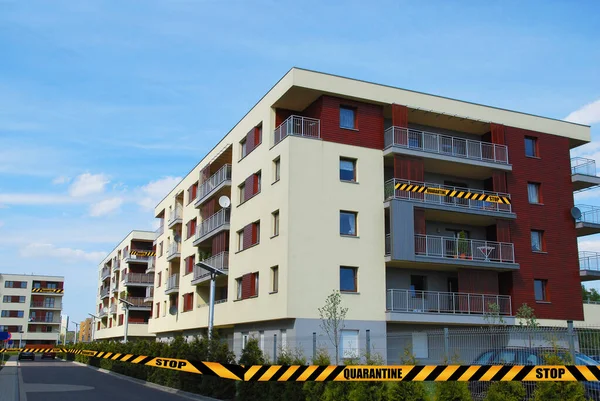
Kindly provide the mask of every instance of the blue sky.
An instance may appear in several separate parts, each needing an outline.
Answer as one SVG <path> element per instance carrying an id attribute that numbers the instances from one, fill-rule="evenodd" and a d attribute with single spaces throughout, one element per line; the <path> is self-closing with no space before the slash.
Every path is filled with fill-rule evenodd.
<path id="1" fill-rule="evenodd" d="M 591 125 L 594 142 L 576 152 L 600 160 L 600 57 L 598 16 L 600 5 L 597 1 L 569 1 L 519 2 L 397 1 L 328 3 L 313 1 L 96 1 L 92 2 L 0 0 L 0 255 L 0 272 L 54 274 L 66 276 L 65 313 L 79 321 L 94 309 L 98 262 L 132 229 L 153 229 L 153 207 L 218 141 L 284 73 L 295 66 L 561 119 L 569 118 Z M 580 249 L 600 251 L 600 239 L 585 237 Z M 591 192 L 580 196 L 582 203 L 597 204 Z"/>

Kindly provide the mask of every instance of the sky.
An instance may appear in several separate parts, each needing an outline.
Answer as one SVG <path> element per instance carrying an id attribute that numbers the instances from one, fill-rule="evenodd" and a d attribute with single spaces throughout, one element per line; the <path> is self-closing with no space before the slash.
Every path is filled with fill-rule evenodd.
<path id="1" fill-rule="evenodd" d="M 197 0 L 91 1 L 32 1 L 0 0 L 0 272 L 63 275 L 66 280 L 63 313 L 78 322 L 94 311 L 99 262 L 133 229 L 154 230 L 153 208 L 292 66 L 310 69 L 590 125 L 593 141 L 572 153 L 600 161 L 600 27 L 597 23 L 600 5 L 597 1 L 513 1 L 494 2 L 448 1 L 377 1 L 318 2 Z M 580 239 L 580 250 L 600 251 L 600 235 Z M 600 206 L 599 192 L 591 191 L 576 196 L 576 202 Z"/>

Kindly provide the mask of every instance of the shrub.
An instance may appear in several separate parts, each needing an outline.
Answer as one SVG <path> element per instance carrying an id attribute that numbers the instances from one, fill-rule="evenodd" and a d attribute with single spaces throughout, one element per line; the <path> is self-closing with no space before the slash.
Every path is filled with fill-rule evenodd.
<path id="1" fill-rule="evenodd" d="M 522 401 L 526 395 L 526 391 L 524 386 L 521 382 L 501 381 L 492 383 L 489 388 L 487 394 L 485 398 L 486 401 Z"/>
<path id="2" fill-rule="evenodd" d="M 308 401 L 319 401 L 323 399 L 323 394 L 325 390 L 327 383 L 323 382 L 305 382 L 302 387 L 305 398 Z M 330 357 L 327 349 L 319 348 L 313 360 L 311 365 L 325 366 L 329 366 L 331 363 Z"/>
<path id="3" fill-rule="evenodd" d="M 537 383 L 533 395 L 534 401 L 585 401 L 585 390 L 583 384 L 578 382 L 555 382 L 546 381 Z M 570 357 L 563 359 L 556 354 L 549 353 L 544 356 L 544 363 L 547 365 L 562 365 L 569 364 Z"/>
<path id="4" fill-rule="evenodd" d="M 264 399 L 265 393 L 264 383 L 256 382 L 238 382 L 237 389 L 237 395 L 236 400 L 245 401 L 259 401 Z M 239 364 L 247 366 L 265 364 L 265 358 L 258 344 L 258 340 L 255 338 L 251 338 L 248 342 L 243 350 L 239 360 Z"/>
<path id="5" fill-rule="evenodd" d="M 386 388 L 386 396 L 388 401 L 422 401 L 427 400 L 427 393 L 423 382 L 389 382 Z M 417 360 L 407 347 L 404 352 L 403 356 L 401 357 L 402 365 L 411 365 L 413 366 L 418 364 Z"/>

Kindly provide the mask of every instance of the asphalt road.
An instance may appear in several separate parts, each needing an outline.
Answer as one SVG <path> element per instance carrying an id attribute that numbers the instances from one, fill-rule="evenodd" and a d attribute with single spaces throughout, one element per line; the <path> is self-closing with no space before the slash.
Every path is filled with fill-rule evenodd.
<path id="1" fill-rule="evenodd" d="M 182 396 L 155 389 L 89 368 L 60 360 L 41 360 L 37 359 L 33 361 L 25 360 L 20 361 L 20 368 L 22 381 L 20 385 L 20 401 L 118 401 L 122 400 L 131 401 L 149 401 L 154 400 L 175 401 L 190 400 Z"/>

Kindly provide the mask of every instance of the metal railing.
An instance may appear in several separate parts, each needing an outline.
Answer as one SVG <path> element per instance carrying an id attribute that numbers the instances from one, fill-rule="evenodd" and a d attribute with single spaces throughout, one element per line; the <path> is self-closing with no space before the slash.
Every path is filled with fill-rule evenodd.
<path id="1" fill-rule="evenodd" d="M 111 273 L 110 269 L 109 269 L 105 267 L 101 271 L 101 280 L 105 280 L 106 278 L 110 277 Z"/>
<path id="2" fill-rule="evenodd" d="M 440 184 L 398 179 L 390 179 L 385 184 L 385 192 L 386 200 L 393 199 L 402 199 L 454 207 L 497 212 L 512 213 L 511 204 L 500 203 L 446 196 L 421 193 L 395 189 L 397 184 L 406 184 L 436 188 L 450 191 L 449 194 L 455 192 L 459 194 L 462 192 L 468 192 L 476 194 L 510 198 L 510 194 L 482 190 L 442 185 Z"/>
<path id="3" fill-rule="evenodd" d="M 217 187 L 221 184 L 226 181 L 231 180 L 232 168 L 232 164 L 224 164 L 218 171 L 208 178 L 208 180 L 201 184 L 200 188 L 199 186 L 198 196 L 195 203 L 198 204 L 203 200 Z"/>
<path id="4" fill-rule="evenodd" d="M 145 273 L 152 272 L 155 270 L 155 257 L 150 257 L 148 260 L 147 268 Z"/>
<path id="5" fill-rule="evenodd" d="M 514 244 L 494 241 L 479 240 L 416 234 L 415 237 L 415 253 L 418 255 L 441 258 L 459 258 L 468 261 L 502 262 L 503 263 L 515 263 L 514 250 Z"/>
<path id="6" fill-rule="evenodd" d="M 120 264 L 118 260 L 114 260 L 116 261 L 113 261 L 112 270 L 115 271 L 119 269 L 120 268 Z"/>
<path id="7" fill-rule="evenodd" d="M 177 289 L 179 286 L 179 275 L 177 274 L 172 274 L 174 275 L 169 276 L 167 280 L 166 287 L 166 291 Z"/>
<path id="8" fill-rule="evenodd" d="M 407 289 L 387 289 L 386 305 L 387 311 L 398 312 L 429 313 L 474 314 L 482 314 L 495 312 L 495 307 L 489 305 L 497 305 L 497 311 L 500 315 L 507 316 L 512 316 L 511 296 L 505 295 L 478 294 L 411 290 Z"/>
<path id="9" fill-rule="evenodd" d="M 154 287 L 149 287 L 147 288 L 146 289 L 146 293 L 145 298 L 153 298 L 154 292 Z"/>
<path id="10" fill-rule="evenodd" d="M 161 224 L 155 231 L 155 239 L 161 236 L 164 232 L 164 224 Z"/>
<path id="11" fill-rule="evenodd" d="M 214 303 L 215 305 L 225 303 L 227 302 L 227 298 L 223 299 L 215 300 Z M 201 304 L 197 305 L 197 308 L 209 307 L 209 306 L 208 302 L 207 304 Z"/>
<path id="12" fill-rule="evenodd" d="M 118 285 L 116 282 L 115 284 L 111 286 L 111 290 L 109 290 L 113 293 L 118 292 Z"/>
<path id="13" fill-rule="evenodd" d="M 385 131 L 384 136 L 385 148 L 394 146 L 463 158 L 504 164 L 508 164 L 508 149 L 506 145 L 497 144 L 444 135 L 401 127 L 392 126 Z"/>
<path id="14" fill-rule="evenodd" d="M 211 266 L 224 271 L 228 271 L 229 252 L 223 252 L 205 259 L 201 261 Z M 194 266 L 192 282 L 197 280 L 201 280 L 210 277 L 210 272 L 203 268 L 198 266 Z"/>
<path id="15" fill-rule="evenodd" d="M 39 316 L 35 317 L 30 316 L 28 320 L 28 322 L 39 323 L 60 323 L 60 319 L 59 317 L 51 316 L 47 316 L 43 317 Z"/>
<path id="16" fill-rule="evenodd" d="M 173 256 L 181 253 L 181 243 L 179 242 L 172 242 L 169 246 L 168 250 L 167 251 L 167 257 L 171 257 Z"/>
<path id="17" fill-rule="evenodd" d="M 104 307 L 99 310 L 99 316 L 102 317 L 108 315 L 109 309 L 106 307 Z"/>
<path id="18" fill-rule="evenodd" d="M 146 302 L 144 297 L 127 297 L 124 299 L 134 305 L 133 306 L 133 307 L 142 308 L 149 308 L 152 306 L 151 302 L 147 301 Z"/>
<path id="19" fill-rule="evenodd" d="M 37 308 L 45 308 L 52 309 L 61 308 L 61 306 L 59 303 L 43 301 L 33 301 L 30 303 L 30 307 Z"/>
<path id="20" fill-rule="evenodd" d="M 101 298 L 109 295 L 110 288 L 109 287 L 105 287 L 100 289 L 100 296 Z"/>
<path id="21" fill-rule="evenodd" d="M 297 136 L 313 138 L 320 138 L 320 120 L 318 119 L 309 118 L 295 115 L 289 117 L 274 130 L 273 146 L 279 143 L 287 136 Z"/>
<path id="22" fill-rule="evenodd" d="M 594 159 L 590 159 L 579 157 L 571 158 L 571 170 L 573 175 L 578 174 L 590 176 L 596 176 L 597 174 L 596 163 Z"/>
<path id="23" fill-rule="evenodd" d="M 575 205 L 581 212 L 581 216 L 575 221 L 579 222 L 595 224 L 600 224 L 600 207 L 596 206 L 586 205 Z"/>
<path id="24" fill-rule="evenodd" d="M 220 227 L 230 222 L 230 208 L 226 209 L 222 209 L 205 220 L 198 226 L 195 238 L 197 240 Z"/>
<path id="25" fill-rule="evenodd" d="M 131 259 L 137 261 L 144 262 L 148 261 L 151 257 L 151 256 L 135 254 L 137 252 L 149 252 L 151 251 L 139 250 L 132 250 L 127 252 L 126 252 L 124 256 L 124 259 Z"/>
<path id="26" fill-rule="evenodd" d="M 153 284 L 154 282 L 154 275 L 152 274 L 136 273 L 129 273 L 124 275 L 123 280 L 125 284 L 130 283 Z"/>
<path id="27" fill-rule="evenodd" d="M 579 262 L 580 270 L 591 270 L 600 271 L 600 252 L 583 251 L 579 251 Z"/>
<path id="28" fill-rule="evenodd" d="M 168 224 L 170 225 L 176 221 L 182 219 L 182 207 L 178 204 L 176 204 L 174 209 L 170 210 L 169 215 Z"/>
<path id="29" fill-rule="evenodd" d="M 114 304 L 110 306 L 110 313 L 112 314 L 116 314 L 117 312 L 117 306 L 118 305 Z"/>

